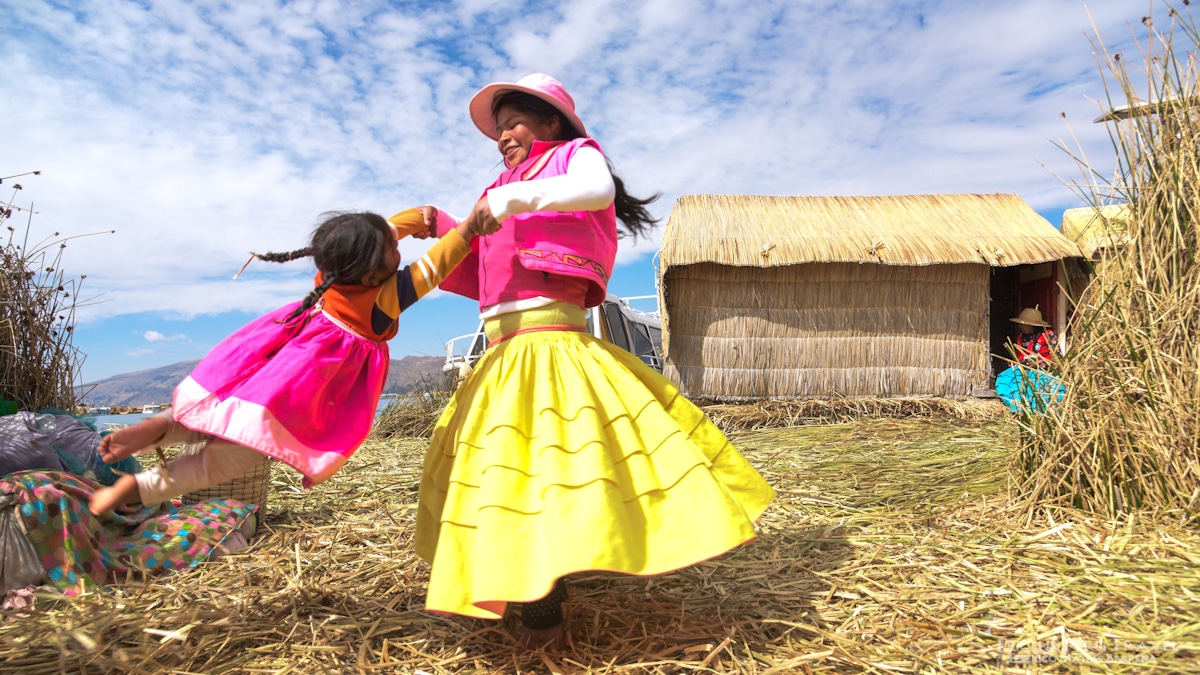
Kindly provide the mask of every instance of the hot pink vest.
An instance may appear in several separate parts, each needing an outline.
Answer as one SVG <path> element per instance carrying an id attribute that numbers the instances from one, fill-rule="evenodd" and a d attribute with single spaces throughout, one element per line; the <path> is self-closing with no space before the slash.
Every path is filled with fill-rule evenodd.
<path id="1" fill-rule="evenodd" d="M 602 210 L 562 213 L 546 211 L 518 214 L 506 219 L 497 233 L 472 239 L 472 253 L 440 284 L 440 288 L 478 300 L 481 309 L 501 302 L 542 296 L 590 307 L 599 305 L 604 299 L 617 248 L 615 207 L 611 204 Z M 529 158 L 520 165 L 504 172 L 488 189 L 522 180 L 536 180 L 565 174 L 571 157 L 578 148 L 587 145 L 601 150 L 593 139 L 581 138 L 568 141 L 545 142 L 534 141 Z M 446 229 L 439 221 L 439 230 Z"/>

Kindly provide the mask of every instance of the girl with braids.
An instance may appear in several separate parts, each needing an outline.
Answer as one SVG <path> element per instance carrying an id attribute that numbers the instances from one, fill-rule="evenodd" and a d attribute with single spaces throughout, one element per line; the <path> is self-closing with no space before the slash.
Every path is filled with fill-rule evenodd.
<path id="1" fill-rule="evenodd" d="M 513 83 L 490 84 L 473 97 L 469 108 L 476 127 L 496 142 L 507 168 L 474 206 L 470 218 L 500 226 L 495 234 L 472 243 L 472 252 L 440 287 L 478 300 L 490 347 L 455 394 L 437 425 L 425 461 L 419 495 L 416 549 L 431 565 L 426 610 L 499 620 L 510 604 L 519 605 L 519 621 L 510 623 L 515 639 L 529 647 L 565 644 L 566 575 L 598 569 L 640 575 L 662 574 L 715 556 L 755 537 L 753 524 L 774 496 L 772 489 L 675 385 L 632 354 L 591 336 L 585 329 L 585 311 L 602 303 L 617 249 L 618 220 L 625 235 L 644 236 L 655 223 L 645 207 L 654 200 L 631 197 L 576 114 L 573 100 L 555 79 L 536 73 Z M 436 229 L 446 232 L 455 220 L 439 210 Z"/>
<path id="2" fill-rule="evenodd" d="M 389 357 L 387 341 L 397 334 L 399 314 L 434 288 L 470 251 L 469 241 L 493 227 L 477 219 L 466 219 L 421 258 L 401 270 L 397 242 L 406 235 L 427 236 L 427 208 L 404 211 L 387 220 L 373 213 L 332 214 L 313 231 L 309 247 L 288 253 L 253 255 L 264 260 L 280 262 L 311 256 L 317 267 L 315 287 L 305 298 L 254 320 L 217 345 L 175 389 L 171 409 L 103 438 L 98 452 L 109 463 L 153 447 L 204 442 L 201 450 L 145 472 L 123 476 L 112 486 L 95 492 L 89 506 L 96 516 L 128 503 L 148 504 L 237 478 L 270 456 L 303 473 L 305 488 L 323 482 L 336 472 L 367 437 L 387 376 Z"/>

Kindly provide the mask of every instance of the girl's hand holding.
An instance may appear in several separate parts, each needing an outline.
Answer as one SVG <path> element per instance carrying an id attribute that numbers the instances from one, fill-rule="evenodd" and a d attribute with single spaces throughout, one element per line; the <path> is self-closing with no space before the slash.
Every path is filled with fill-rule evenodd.
<path id="1" fill-rule="evenodd" d="M 426 230 L 414 233 L 410 236 L 419 239 L 435 238 L 437 235 L 437 209 L 432 206 L 422 206 L 416 208 L 421 214 L 426 225 Z"/>

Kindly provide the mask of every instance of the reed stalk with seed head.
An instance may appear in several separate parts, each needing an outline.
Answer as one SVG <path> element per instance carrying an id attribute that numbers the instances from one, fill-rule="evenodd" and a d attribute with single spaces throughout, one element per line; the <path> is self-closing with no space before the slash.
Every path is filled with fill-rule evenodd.
<path id="1" fill-rule="evenodd" d="M 6 237 L 0 252 L 0 397 L 25 411 L 52 407 L 73 410 L 77 400 L 76 384 L 84 356 L 72 343 L 76 310 L 80 305 L 79 294 L 84 276 L 69 279 L 62 270 L 63 253 L 71 237 L 60 237 L 58 232 L 33 242 L 33 204 L 17 204 L 24 186 L 9 181 L 20 176 L 0 177 L 0 189 L 8 188 L 11 192 L 0 204 L 0 224 Z M 35 171 L 21 176 L 41 174 Z"/>

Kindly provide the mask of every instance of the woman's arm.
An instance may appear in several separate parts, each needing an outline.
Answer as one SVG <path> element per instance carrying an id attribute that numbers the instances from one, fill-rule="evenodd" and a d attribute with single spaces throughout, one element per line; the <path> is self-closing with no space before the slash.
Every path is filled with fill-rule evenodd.
<path id="1" fill-rule="evenodd" d="M 485 198 L 493 216 L 499 222 L 515 214 L 538 211 L 552 211 L 563 212 L 600 210 L 612 204 L 615 194 L 615 186 L 605 158 L 596 148 L 585 146 L 577 149 L 570 160 L 566 174 L 548 178 L 515 182 L 489 190 Z"/>
<path id="2" fill-rule="evenodd" d="M 462 219 L 435 207 L 425 207 L 429 209 L 427 218 L 427 222 L 430 229 L 434 236 L 443 237 L 448 232 L 454 229 L 461 223 Z"/>

